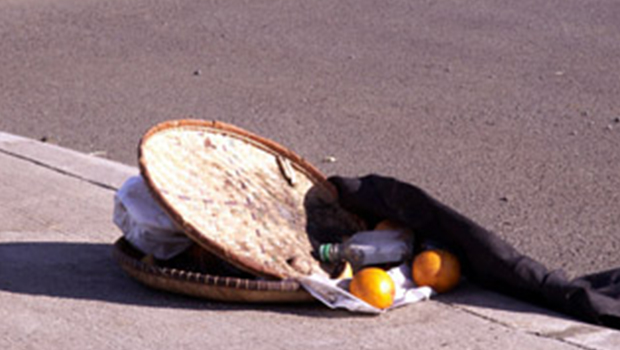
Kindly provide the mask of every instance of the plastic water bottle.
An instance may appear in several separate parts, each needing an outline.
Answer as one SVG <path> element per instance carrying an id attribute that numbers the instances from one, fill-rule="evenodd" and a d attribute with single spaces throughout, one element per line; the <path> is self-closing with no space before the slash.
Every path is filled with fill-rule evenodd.
<path id="1" fill-rule="evenodd" d="M 354 271 L 356 271 L 365 266 L 372 265 L 396 263 L 404 261 L 412 257 L 413 253 L 413 243 L 414 237 L 412 233 L 408 231 L 398 230 L 376 230 L 374 231 L 365 231 L 357 233 L 342 244 L 332 243 L 322 244 L 319 248 L 319 258 L 322 262 L 331 263 L 335 263 L 343 261 L 348 261 L 351 265 Z"/>

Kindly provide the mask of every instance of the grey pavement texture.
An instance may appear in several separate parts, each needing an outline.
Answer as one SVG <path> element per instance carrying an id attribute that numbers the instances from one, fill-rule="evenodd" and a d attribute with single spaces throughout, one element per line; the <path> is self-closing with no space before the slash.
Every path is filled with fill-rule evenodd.
<path id="1" fill-rule="evenodd" d="M 581 323 L 533 306 L 466 284 L 455 291 L 432 300 L 404 307 L 376 317 L 354 315 L 343 311 L 330 310 L 320 304 L 286 305 L 262 305 L 218 303 L 169 294 L 149 289 L 131 280 L 111 259 L 111 243 L 122 234 L 111 222 L 114 190 L 127 178 L 138 173 L 136 168 L 55 146 L 0 132 L 0 306 L 0 349 L 137 349 L 205 348 L 218 349 L 309 349 L 329 347 L 343 349 L 407 349 L 421 347 L 431 349 L 615 349 L 620 343 L 620 332 Z"/>

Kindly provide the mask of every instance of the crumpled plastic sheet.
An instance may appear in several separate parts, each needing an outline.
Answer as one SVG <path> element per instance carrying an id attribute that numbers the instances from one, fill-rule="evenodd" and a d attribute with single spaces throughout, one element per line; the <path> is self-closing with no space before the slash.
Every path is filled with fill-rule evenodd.
<path id="1" fill-rule="evenodd" d="M 324 276 L 316 275 L 312 275 L 297 279 L 309 293 L 324 304 L 333 309 L 340 308 L 359 313 L 380 314 L 392 309 L 418 302 L 430 299 L 435 293 L 430 287 L 416 287 L 411 278 L 411 269 L 408 263 L 404 263 L 387 271 L 395 283 L 396 291 L 393 304 L 389 308 L 383 309 L 377 308 L 360 299 L 348 292 L 348 285 L 352 279 L 330 279 Z"/>

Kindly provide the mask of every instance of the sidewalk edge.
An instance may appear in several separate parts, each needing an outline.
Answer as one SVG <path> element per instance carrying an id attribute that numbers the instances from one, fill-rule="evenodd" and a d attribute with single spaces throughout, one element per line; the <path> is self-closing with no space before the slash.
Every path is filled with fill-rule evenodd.
<path id="1" fill-rule="evenodd" d="M 116 190 L 123 184 L 126 179 L 139 173 L 138 168 L 91 155 L 85 154 L 72 150 L 58 146 L 11 134 L 0 132 L 0 152 L 18 158 L 31 162 L 61 173 L 90 182 L 96 185 L 107 188 L 111 190 Z"/>

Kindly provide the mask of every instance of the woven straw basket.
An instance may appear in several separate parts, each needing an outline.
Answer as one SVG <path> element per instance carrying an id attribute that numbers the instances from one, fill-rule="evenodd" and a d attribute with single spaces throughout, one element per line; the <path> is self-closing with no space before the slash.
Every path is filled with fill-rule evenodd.
<path id="1" fill-rule="evenodd" d="M 122 238 L 115 243 L 115 257 L 123 269 L 131 276 L 148 285 L 159 289 L 218 300 L 252 302 L 295 302 L 313 300 L 294 279 L 309 274 L 334 275 L 333 267 L 320 264 L 312 255 L 320 243 L 338 241 L 345 236 L 364 229 L 362 220 L 338 207 L 336 190 L 317 169 L 296 154 L 276 143 L 231 125 L 215 121 L 179 120 L 159 124 L 145 134 L 139 146 L 139 161 L 141 173 L 154 197 L 182 231 L 192 239 L 208 259 L 211 269 L 193 272 L 191 267 L 173 268 L 143 262 L 145 257 Z M 217 265 L 222 262 L 232 268 L 219 271 Z M 228 274 L 231 269 L 239 273 Z"/>

